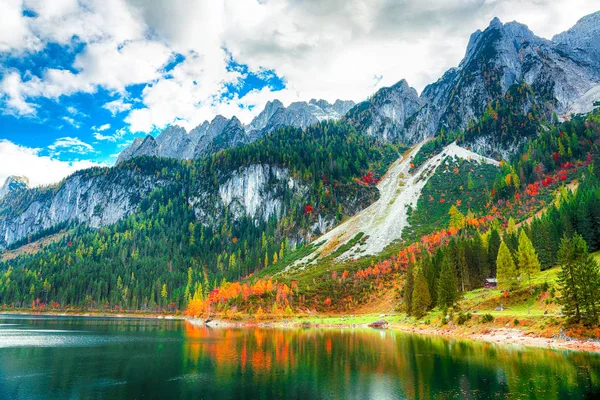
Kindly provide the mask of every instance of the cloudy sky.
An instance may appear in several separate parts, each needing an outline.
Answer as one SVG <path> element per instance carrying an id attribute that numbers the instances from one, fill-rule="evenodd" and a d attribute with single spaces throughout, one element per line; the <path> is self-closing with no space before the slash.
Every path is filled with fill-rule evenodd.
<path id="1" fill-rule="evenodd" d="M 249 122 L 268 100 L 278 98 L 285 103 L 314 98 L 363 100 L 379 88 L 404 78 L 419 91 L 442 75 L 445 70 L 460 63 L 471 32 L 485 28 L 495 15 L 505 22 L 516 20 L 529 26 L 537 35 L 548 38 L 574 25 L 579 18 L 600 8 L 597 0 L 303 0 L 0 0 L 0 184 L 9 175 L 27 175 L 34 185 L 53 183 L 79 168 L 114 163 L 117 154 L 136 137 L 156 132 L 175 122 L 189 129 L 219 114 Z"/>

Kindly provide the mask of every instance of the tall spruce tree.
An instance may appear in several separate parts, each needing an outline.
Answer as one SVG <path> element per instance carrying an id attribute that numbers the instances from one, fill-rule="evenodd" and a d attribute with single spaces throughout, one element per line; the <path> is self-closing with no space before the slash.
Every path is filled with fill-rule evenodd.
<path id="1" fill-rule="evenodd" d="M 504 241 L 501 241 L 496 264 L 497 266 L 497 276 L 499 288 L 503 290 L 512 290 L 518 288 L 518 275 L 513 258 L 508 247 Z"/>
<path id="2" fill-rule="evenodd" d="M 527 279 L 529 286 L 530 294 L 533 294 L 532 283 L 532 276 L 540 271 L 541 265 L 535 250 L 524 229 L 521 229 L 519 234 L 518 247 L 518 261 L 519 273 Z"/>
<path id="3" fill-rule="evenodd" d="M 496 276 L 496 265 L 501 239 L 498 231 L 495 227 L 491 231 L 488 244 L 488 260 L 489 276 Z"/>
<path id="4" fill-rule="evenodd" d="M 438 284 L 438 306 L 443 309 L 453 306 L 457 299 L 457 284 L 455 275 L 453 269 L 448 261 L 447 257 L 444 257 L 440 274 L 440 278 Z"/>
<path id="5" fill-rule="evenodd" d="M 413 293 L 412 306 L 413 315 L 418 319 L 422 318 L 425 314 L 431 303 L 431 298 L 427 281 L 422 268 L 419 268 L 416 274 Z"/>
<path id="6" fill-rule="evenodd" d="M 412 262 L 410 262 L 407 267 L 406 274 L 404 290 L 403 296 L 405 308 L 407 315 L 412 315 L 413 309 L 412 302 L 413 298 L 414 282 L 414 266 Z"/>
<path id="7" fill-rule="evenodd" d="M 564 236 L 561 241 L 558 253 L 558 259 L 561 266 L 558 276 L 561 292 L 560 302 L 563 308 L 563 312 L 569 323 L 578 323 L 582 322 L 588 325 L 597 325 L 600 311 L 600 295 L 597 288 L 600 283 L 600 274 L 597 263 L 588 253 L 586 242 L 581 235 L 576 234 L 571 238 Z"/>

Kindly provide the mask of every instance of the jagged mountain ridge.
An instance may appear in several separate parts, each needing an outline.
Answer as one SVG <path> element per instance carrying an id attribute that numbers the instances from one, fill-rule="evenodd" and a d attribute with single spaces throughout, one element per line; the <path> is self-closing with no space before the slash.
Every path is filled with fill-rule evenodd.
<path id="1" fill-rule="evenodd" d="M 357 128 L 386 140 L 398 140 L 408 144 L 413 144 L 432 136 L 442 129 L 449 131 L 464 129 L 470 120 L 477 120 L 492 101 L 502 98 L 511 86 L 523 82 L 530 86 L 535 94 L 535 105 L 549 119 L 553 112 L 567 116 L 570 111 L 590 112 L 594 100 L 600 99 L 600 93 L 597 89 L 600 84 L 600 11 L 583 18 L 571 29 L 554 37 L 552 41 L 535 36 L 525 25 L 516 22 L 502 23 L 496 17 L 484 31 L 478 30 L 472 34 L 463 59 L 457 67 L 449 69 L 439 80 L 425 87 L 420 96 L 403 81 L 391 87 L 381 89 L 370 99 L 355 106 L 346 116 Z M 571 108 L 587 94 L 586 107 Z"/>
<path id="2" fill-rule="evenodd" d="M 301 228 L 311 235 L 320 234 L 335 224 L 338 217 L 336 211 L 352 214 L 360 210 L 377 192 L 372 188 L 362 188 L 349 180 L 359 175 L 369 162 L 377 162 L 382 156 L 381 146 L 370 146 L 366 137 L 333 122 L 323 122 L 306 130 L 288 127 L 250 144 L 243 149 L 234 147 L 228 148 L 229 156 L 221 161 L 206 157 L 187 163 L 173 158 L 139 157 L 110 167 L 82 170 L 51 186 L 12 192 L 0 201 L 0 248 L 11 246 L 16 242 L 61 225 L 83 225 L 95 228 L 112 224 L 137 210 L 153 191 L 168 188 L 176 196 L 183 196 L 187 208 L 195 213 L 197 221 L 204 225 L 218 226 L 228 214 L 232 221 L 246 219 L 265 222 L 272 219 L 277 221 L 290 212 L 288 203 L 293 202 L 295 214 L 301 214 L 307 198 L 316 196 L 311 192 L 323 187 L 310 182 L 321 179 L 323 172 L 332 169 L 332 178 L 341 173 L 335 186 L 328 190 L 328 195 L 339 197 L 341 209 L 328 210 L 324 207 L 319 210 L 319 223 Z M 349 154 L 356 154 L 361 151 L 350 166 L 330 160 L 331 156 L 343 151 Z M 156 140 L 145 138 L 139 147 L 150 148 L 156 145 Z M 345 182 L 354 189 L 343 196 L 335 193 L 345 189 Z M 217 135 L 209 145 L 226 147 Z M 316 162 L 320 167 L 309 174 L 306 169 Z M 388 160 L 394 157 L 396 150 L 390 146 Z M 240 124 L 230 123 L 231 129 L 239 129 Z M 285 145 L 289 150 L 284 153 L 277 152 Z M 328 196 L 312 201 L 325 202 Z M 338 155 L 339 160 L 348 158 Z M 223 135 L 228 139 L 235 136 Z"/>
<path id="3" fill-rule="evenodd" d="M 155 138 L 149 135 L 144 138 L 136 138 L 132 144 L 121 152 L 117 160 L 117 164 L 134 157 L 141 156 L 153 156 L 173 158 L 188 160 L 254 141 L 265 134 L 286 126 L 298 127 L 303 129 L 324 120 L 336 120 L 342 118 L 350 108 L 354 107 L 354 102 L 338 100 L 331 104 L 324 100 L 312 99 L 308 102 L 295 102 L 286 107 L 279 100 L 269 101 L 261 113 L 254 118 L 251 123 L 245 126 L 234 116 L 230 120 L 218 114 L 211 122 L 206 121 L 193 129 L 188 134 L 183 127 L 175 125 L 169 126 Z"/>
<path id="4" fill-rule="evenodd" d="M 248 125 L 243 127 L 246 136 L 242 135 L 240 129 L 231 129 L 232 139 L 222 137 L 216 141 L 221 145 L 210 145 L 213 139 L 223 133 L 227 121 L 219 115 L 210 124 L 206 122 L 191 131 L 186 137 L 180 127 L 169 127 L 158 136 L 156 150 L 153 145 L 141 146 L 142 141 L 138 140 L 122 152 L 118 162 L 139 155 L 151 155 L 189 159 L 231 146 L 250 142 L 275 129 L 286 126 L 306 127 L 322 120 L 344 118 L 358 129 L 383 140 L 414 144 L 434 135 L 441 130 L 452 131 L 466 128 L 468 123 L 480 118 L 486 106 L 505 95 L 511 85 L 523 82 L 530 86 L 535 94 L 535 105 L 548 120 L 554 112 L 565 117 L 573 112 L 590 112 L 593 108 L 593 103 L 600 98 L 600 11 L 582 18 L 575 26 L 549 40 L 538 37 L 526 26 L 517 22 L 503 23 L 495 17 L 484 31 L 478 30 L 471 35 L 464 57 L 458 66 L 450 69 L 437 81 L 425 87 L 420 96 L 404 79 L 390 87 L 382 88 L 369 99 L 356 105 L 352 102 L 338 100 L 332 105 L 322 99 L 291 103 L 286 109 L 278 99 L 267 103 L 263 111 Z M 494 148 L 495 153 L 504 153 L 502 149 Z"/>

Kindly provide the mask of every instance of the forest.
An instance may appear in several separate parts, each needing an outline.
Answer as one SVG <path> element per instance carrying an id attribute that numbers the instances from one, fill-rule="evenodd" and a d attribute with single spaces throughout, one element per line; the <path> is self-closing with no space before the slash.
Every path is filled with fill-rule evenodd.
<path id="1" fill-rule="evenodd" d="M 340 122 L 325 122 L 306 129 L 283 128 L 249 145 L 225 150 L 207 158 L 188 162 L 167 159 L 140 157 L 111 168 L 94 168 L 77 174 L 110 174 L 118 176 L 124 172 L 168 178 L 170 184 L 157 189 L 140 202 L 139 211 L 116 224 L 99 229 L 91 229 L 85 226 L 60 226 L 43 234 L 67 231 L 61 239 L 33 255 L 26 254 L 0 264 L 0 304 L 10 308 L 32 307 L 39 308 L 75 308 L 107 310 L 137 310 L 174 312 L 183 309 L 194 295 L 205 295 L 223 281 L 239 279 L 274 263 L 304 243 L 303 238 L 310 235 L 320 217 L 338 221 L 374 201 L 377 195 L 374 182 L 398 156 L 401 146 L 376 143 L 373 139 L 360 134 L 352 127 Z M 280 196 L 283 206 L 282 215 L 265 218 L 236 217 L 226 208 L 213 209 L 214 221 L 199 221 L 188 200 L 194 193 L 202 191 L 213 194 L 210 207 L 215 207 L 219 185 L 235 171 L 252 164 L 265 164 L 283 167 L 307 190 L 302 197 L 286 185 L 280 186 Z M 40 196 L 58 187 L 39 189 Z M 16 244 L 20 245 L 38 238 L 30 237 Z"/>

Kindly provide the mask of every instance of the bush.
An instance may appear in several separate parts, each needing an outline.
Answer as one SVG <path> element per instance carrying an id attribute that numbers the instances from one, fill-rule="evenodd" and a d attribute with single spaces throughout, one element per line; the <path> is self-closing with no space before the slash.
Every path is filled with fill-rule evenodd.
<path id="1" fill-rule="evenodd" d="M 513 322 L 515 326 L 520 325 L 520 322 L 516 317 Z"/>
<path id="2" fill-rule="evenodd" d="M 471 313 L 465 313 L 467 314 L 460 313 L 458 316 L 457 320 L 457 324 L 460 325 L 464 325 L 467 321 L 471 319 L 472 315 Z"/>
<path id="3" fill-rule="evenodd" d="M 490 323 L 494 321 L 494 317 L 490 314 L 485 314 L 481 316 L 481 322 L 484 323 Z"/>

